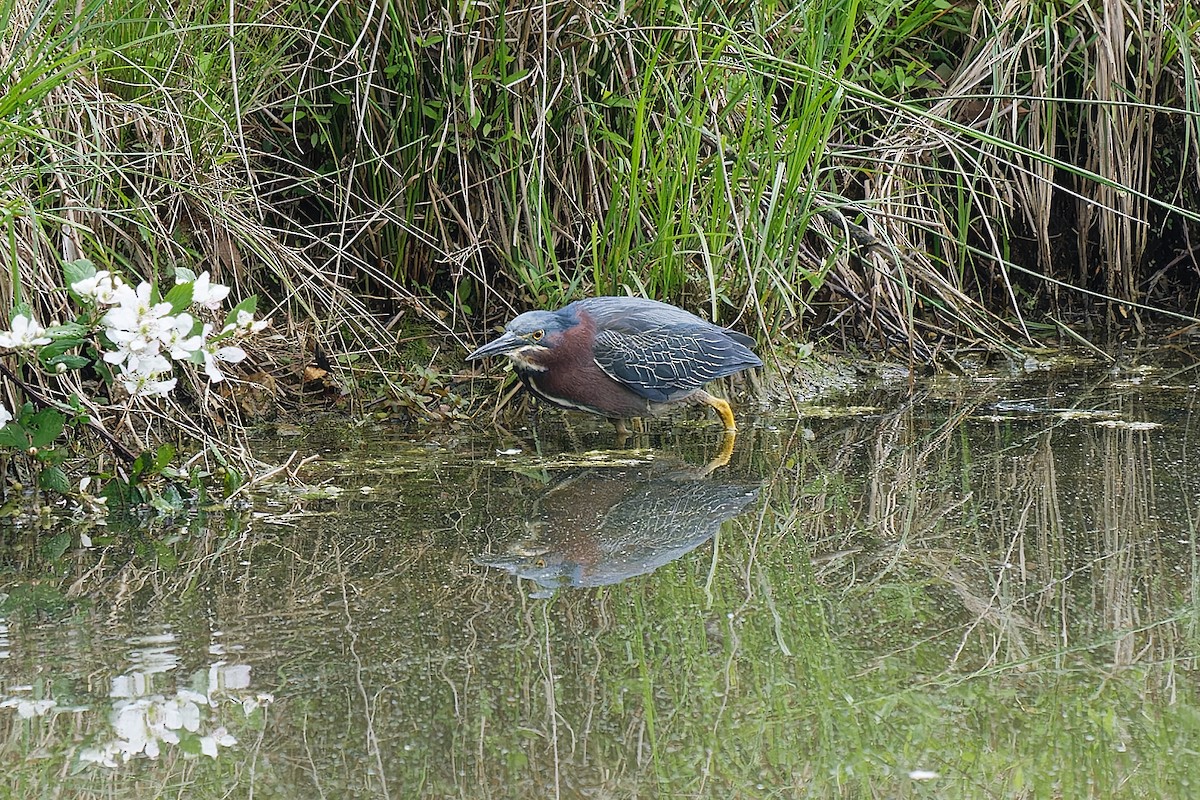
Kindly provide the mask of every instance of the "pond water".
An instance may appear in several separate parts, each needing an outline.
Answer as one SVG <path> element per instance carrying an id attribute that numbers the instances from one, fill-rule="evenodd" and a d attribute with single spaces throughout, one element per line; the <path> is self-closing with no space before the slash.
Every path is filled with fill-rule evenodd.
<path id="1" fill-rule="evenodd" d="M 1199 464 L 1198 374 L 1189 361 L 1178 367 L 1017 371 L 983 380 L 938 379 L 757 417 L 745 410 L 731 454 L 710 420 L 661 421 L 622 448 L 603 422 L 549 412 L 509 430 L 437 432 L 423 439 L 384 426 L 336 431 L 317 428 L 264 444 L 262 452 L 315 454 L 303 477 L 326 488 L 323 498 L 278 487 L 256 497 L 253 511 L 230 518 L 212 515 L 170 528 L 93 531 L 90 549 L 62 522 L 7 524 L 0 564 L 0 756 L 5 797 L 137 797 L 1191 797 L 1200 778 L 1200 704 L 1197 697 Z"/>

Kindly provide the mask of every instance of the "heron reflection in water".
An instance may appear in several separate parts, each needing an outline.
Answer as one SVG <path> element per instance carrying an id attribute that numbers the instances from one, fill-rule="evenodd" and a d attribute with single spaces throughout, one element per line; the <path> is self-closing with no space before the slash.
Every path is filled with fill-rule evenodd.
<path id="1" fill-rule="evenodd" d="M 561 587 L 588 587 L 609 585 L 649 573 L 699 547 L 713 537 L 723 522 L 740 514 L 758 497 L 759 485 L 711 480 L 705 471 L 695 471 L 656 461 L 632 466 L 615 466 L 577 469 L 555 483 L 535 500 L 525 527 L 528 535 L 508 546 L 505 553 L 478 557 L 477 564 L 503 569 L 538 585 L 532 597 L 548 597 Z"/>

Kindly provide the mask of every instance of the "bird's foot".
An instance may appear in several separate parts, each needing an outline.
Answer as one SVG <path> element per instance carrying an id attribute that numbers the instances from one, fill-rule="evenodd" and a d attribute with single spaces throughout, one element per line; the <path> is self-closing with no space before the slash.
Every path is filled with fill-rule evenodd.
<path id="1" fill-rule="evenodd" d="M 705 391 L 702 390 L 693 395 L 694 401 L 711 406 L 717 413 L 721 420 L 727 433 L 736 433 L 737 429 L 736 422 L 731 407 L 728 402 L 723 399 L 715 397 Z"/>

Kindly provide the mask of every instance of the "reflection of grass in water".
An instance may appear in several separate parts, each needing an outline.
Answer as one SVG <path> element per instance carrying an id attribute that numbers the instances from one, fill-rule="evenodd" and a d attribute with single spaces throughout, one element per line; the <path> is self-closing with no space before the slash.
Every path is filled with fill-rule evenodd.
<path id="1" fill-rule="evenodd" d="M 1161 466 L 1152 432 L 1099 429 L 1078 421 L 950 424 L 901 411 L 881 419 L 830 420 L 811 444 L 795 449 L 764 490 L 760 508 L 724 527 L 716 540 L 650 575 L 616 586 L 531 601 L 525 587 L 471 562 L 492 536 L 520 525 L 532 478 L 511 472 L 430 466 L 428 474 L 377 480 L 369 501 L 348 491 L 320 507 L 329 513 L 231 538 L 215 532 L 191 540 L 175 574 L 115 563 L 89 577 L 92 592 L 134 619 L 145 609 L 173 608 L 201 650 L 209 627 L 221 628 L 226 642 L 245 644 L 257 671 L 276 695 L 252 778 L 249 761 L 160 762 L 143 773 L 71 779 L 118 796 L 138 796 L 151 774 L 202 798 L 253 782 L 293 794 L 376 796 L 574 796 L 596 787 L 614 796 L 1077 797 L 1181 796 L 1196 779 L 1197 698 L 1189 677 L 1194 644 L 1194 532 L 1172 532 L 1170 511 L 1188 491 L 1190 463 Z M 43 728 L 38 739 L 0 735 L 13 786 L 32 787 L 50 775 L 44 763 L 23 760 L 29 744 L 62 749 L 63 737 Z M 761 463 L 778 444 L 761 431 L 747 430 L 734 457 Z M 952 418 L 969 421 L 976 405 L 952 397 Z M 119 595 L 121 584 L 144 587 L 136 598 Z M 935 772 L 939 778 L 912 780 L 912 770 Z"/>
<path id="2" fill-rule="evenodd" d="M 1190 578 L 1164 582 L 1160 567 L 1179 555 L 1162 549 L 1146 514 L 1146 454 L 1129 435 L 1092 434 L 1073 465 L 1069 449 L 1055 461 L 1044 432 L 1013 468 L 1006 455 L 964 462 L 965 480 L 996 482 L 1004 501 L 964 504 L 961 483 L 939 486 L 920 462 L 932 454 L 910 451 L 873 487 L 875 508 L 889 509 L 866 524 L 830 512 L 863 504 L 844 496 L 795 496 L 777 483 L 765 524 L 724 536 L 708 612 L 697 562 L 679 566 L 692 580 L 658 580 L 630 603 L 605 595 L 613 620 L 596 649 L 630 656 L 603 660 L 598 685 L 621 694 L 620 715 L 642 721 L 622 742 L 648 742 L 634 774 L 681 791 L 752 791 L 758 781 L 789 795 L 818 786 L 816 794 L 887 795 L 906 790 L 909 769 L 927 769 L 943 775 L 929 789 L 968 796 L 1167 796 L 1196 770 L 1159 748 L 1170 741 L 1174 750 L 1194 739 L 1194 698 L 1174 674 L 1187 667 L 1174 609 L 1192 593 Z M 1092 462 L 1104 478 L 1081 510 L 1072 501 L 1075 485 L 1060 491 L 1058 472 Z M 1063 522 L 1074 515 L 1116 508 L 1099 532 Z M 945 459 L 964 443 L 935 435 L 924 443 Z M 1143 619 L 1136 628 L 1108 625 L 1109 620 Z M 882 539 L 858 555 L 847 544 Z M 822 552 L 851 551 L 826 560 Z"/>
<path id="3" fill-rule="evenodd" d="M 641 670 L 655 682 L 641 694 L 655 696 L 658 735 L 652 754 L 674 764 L 657 770 L 671 774 L 674 788 L 688 787 L 689 764 L 705 763 L 708 790 L 750 790 L 759 781 L 787 796 L 819 786 L 818 794 L 836 794 L 835 785 L 851 796 L 889 796 L 906 785 L 909 770 L 931 770 L 943 776 L 929 786 L 961 796 L 1163 796 L 1178 779 L 1196 776 L 1190 763 L 1167 758 L 1159 742 L 1192 740 L 1196 728 L 1188 690 L 1174 706 L 1162 704 L 1162 662 L 1111 670 L 1087 653 L 1058 647 L 1051 635 L 1035 641 L 1037 660 L 1003 661 L 995 656 L 995 640 L 982 632 L 958 654 L 958 639 L 977 622 L 926 578 L 910 573 L 868 589 L 872 576 L 851 577 L 849 584 L 797 578 L 784 559 L 770 555 L 754 566 L 751 583 L 729 575 L 716 593 L 715 619 L 730 611 L 735 617 L 720 628 L 724 662 L 705 651 L 702 620 L 685 617 L 646 625 L 644 620 L 624 620 L 649 642 Z M 949 666 L 955 657 L 987 665 L 979 672 L 960 671 Z M 669 605 L 678 608 L 701 598 L 673 596 Z M 725 555 L 748 556 L 744 549 L 731 544 Z M 763 552 L 782 551 L 782 540 L 763 547 Z M 783 658 L 779 638 L 794 655 Z M 1099 647 L 1107 649 L 1113 637 L 1101 637 Z M 846 624 L 872 618 L 870 626 Z M 905 567 L 917 573 L 916 558 Z"/>
<path id="4" fill-rule="evenodd" d="M 1029 438 L 1016 461 L 1011 450 L 981 447 L 973 458 L 964 441 L 906 427 L 897 436 L 875 438 L 880 470 L 872 470 L 863 531 L 880 537 L 875 552 L 833 560 L 818 584 L 835 592 L 829 629 L 838 632 L 830 648 L 872 656 L 831 695 L 856 698 L 844 708 L 858 724 L 848 726 L 847 765 L 860 753 L 865 774 L 877 776 L 918 763 L 953 780 L 958 774 L 975 779 L 954 790 L 982 795 L 1151 796 L 1169 792 L 1174 781 L 1195 771 L 1150 742 L 1194 740 L 1194 696 L 1178 680 L 1192 650 L 1180 636 L 1178 611 L 1195 590 L 1189 572 L 1172 574 L 1167 565 L 1191 566 L 1182 548 L 1170 548 L 1154 515 L 1149 440 L 1139 433 L 1089 434 L 1077 455 L 1049 429 Z M 788 499 L 779 504 L 793 531 L 816 532 L 814 549 L 840 550 L 846 543 L 790 508 Z M 967 486 L 953 486 L 939 478 L 929 464 L 962 464 Z M 1181 487 L 1159 475 L 1159 496 L 1178 494 Z M 1069 482 L 1060 476 L 1073 470 L 1095 483 L 1081 496 L 1078 473 Z M 836 766 L 839 754 L 817 747 L 810 752 Z M 867 777 L 863 790 L 880 791 L 885 784 Z M 891 754 L 871 768 L 872 754 Z"/>

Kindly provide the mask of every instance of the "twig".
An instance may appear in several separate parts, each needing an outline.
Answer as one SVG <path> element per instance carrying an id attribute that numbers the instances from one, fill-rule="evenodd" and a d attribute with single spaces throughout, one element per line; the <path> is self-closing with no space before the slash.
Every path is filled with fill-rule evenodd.
<path id="1" fill-rule="evenodd" d="M 70 408 L 45 397 L 15 374 L 6 364 L 0 362 L 0 373 L 19 387 L 23 393 L 27 396 L 37 405 L 43 408 L 50 408 L 70 414 L 74 414 L 74 409 Z M 86 421 L 89 427 L 109 445 L 115 453 L 130 463 L 135 462 L 138 456 L 130 450 L 105 429 L 98 421 L 88 417 Z"/>

